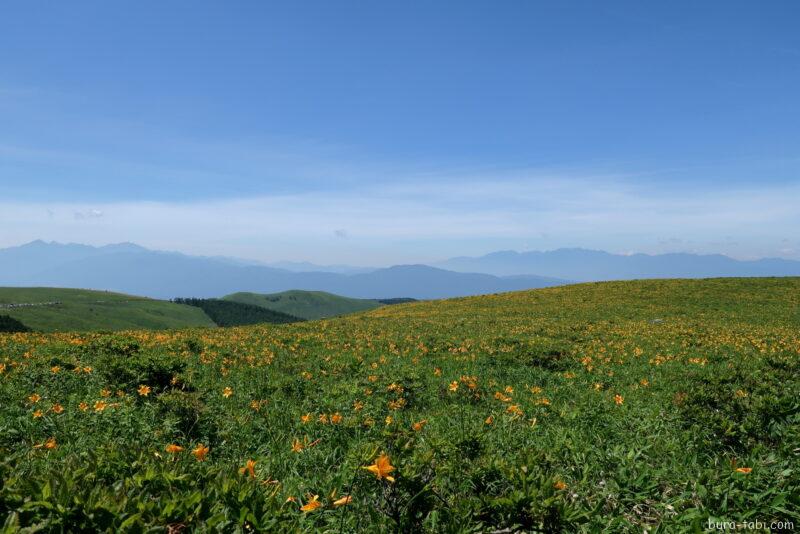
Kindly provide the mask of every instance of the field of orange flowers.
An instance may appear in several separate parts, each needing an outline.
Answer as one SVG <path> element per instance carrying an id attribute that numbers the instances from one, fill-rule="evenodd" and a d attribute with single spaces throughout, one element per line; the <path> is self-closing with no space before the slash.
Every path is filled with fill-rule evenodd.
<path id="1" fill-rule="evenodd" d="M 589 284 L 500 295 L 393 306 L 335 319 L 279 326 L 104 334 L 19 334 L 0 336 L 0 520 L 6 530 L 171 531 L 488 532 L 492 531 L 641 532 L 702 531 L 709 519 L 800 521 L 800 279 L 723 279 L 696 281 L 647 281 Z"/>

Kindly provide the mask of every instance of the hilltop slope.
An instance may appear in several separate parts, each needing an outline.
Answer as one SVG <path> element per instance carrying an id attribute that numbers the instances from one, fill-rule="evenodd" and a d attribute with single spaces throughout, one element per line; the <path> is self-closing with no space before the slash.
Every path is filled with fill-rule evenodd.
<path id="1" fill-rule="evenodd" d="M 594 283 L 513 293 L 386 306 L 329 320 L 233 328 L 113 334 L 0 334 L 0 514 L 13 518 L 13 526 L 87 531 L 166 530 L 178 521 L 188 529 L 306 532 L 701 532 L 708 518 L 754 517 L 763 522 L 790 521 L 800 525 L 800 479 L 797 475 L 797 446 L 800 428 L 800 278 L 762 279 L 668 280 Z"/>
<path id="2" fill-rule="evenodd" d="M 78 331 L 144 329 L 167 329 L 203 326 L 212 327 L 216 324 L 199 308 L 168 302 L 110 292 L 75 289 L 51 288 L 0 288 L 0 315 L 9 315 L 33 330 L 48 332 L 55 331 Z"/>
<path id="3" fill-rule="evenodd" d="M 341 315 L 373 309 L 382 306 L 379 302 L 373 300 L 348 298 L 325 292 L 317 291 L 290 290 L 285 292 L 270 294 L 262 294 L 243 292 L 236 293 L 222 297 L 225 300 L 254 305 L 305 319 L 317 319 Z"/>

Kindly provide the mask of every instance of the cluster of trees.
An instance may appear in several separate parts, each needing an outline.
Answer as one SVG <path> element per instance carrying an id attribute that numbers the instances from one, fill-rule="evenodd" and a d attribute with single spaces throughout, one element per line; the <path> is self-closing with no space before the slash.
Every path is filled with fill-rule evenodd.
<path id="1" fill-rule="evenodd" d="M 175 298 L 173 302 L 201 308 L 212 321 L 221 327 L 246 325 L 262 323 L 282 324 L 303 321 L 303 319 L 287 314 L 253 305 L 230 301 L 217 299 Z"/>
<path id="2" fill-rule="evenodd" d="M 0 332 L 28 332 L 32 330 L 23 324 L 23 323 L 12 317 L 7 315 L 0 315 Z"/>

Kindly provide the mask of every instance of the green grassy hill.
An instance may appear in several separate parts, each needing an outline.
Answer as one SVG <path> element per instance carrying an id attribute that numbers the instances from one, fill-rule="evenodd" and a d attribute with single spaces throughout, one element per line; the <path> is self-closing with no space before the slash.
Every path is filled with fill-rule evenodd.
<path id="1" fill-rule="evenodd" d="M 270 294 L 262 294 L 242 292 L 233 294 L 223 297 L 223 299 L 262 307 L 305 319 L 317 319 L 342 315 L 356 312 L 369 310 L 380 307 L 381 303 L 374 300 L 348 298 L 325 292 L 317 291 L 290 290 L 285 292 Z"/>
<path id="2" fill-rule="evenodd" d="M 12 317 L 35 331 L 51 332 L 56 331 L 81 331 L 147 329 L 164 329 L 203 326 L 215 326 L 214 322 L 199 308 L 157 300 L 109 292 L 77 289 L 47 288 L 0 288 L 0 314 Z"/>
<path id="3" fill-rule="evenodd" d="M 174 302 L 200 308 L 219 326 L 223 327 L 242 326 L 262 323 L 281 324 L 303 321 L 303 319 L 263 307 L 230 300 L 212 299 L 179 298 L 172 301 Z"/>

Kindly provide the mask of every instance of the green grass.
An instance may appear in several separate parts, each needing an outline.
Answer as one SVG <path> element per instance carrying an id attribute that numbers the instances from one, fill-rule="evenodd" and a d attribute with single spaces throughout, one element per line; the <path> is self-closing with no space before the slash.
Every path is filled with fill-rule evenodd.
<path id="1" fill-rule="evenodd" d="M 110 334 L 0 334 L 0 512 L 8 530 L 154 532 L 183 528 L 196 531 L 353 532 L 704 532 L 708 521 L 788 521 L 800 526 L 800 278 L 763 279 L 665 280 L 585 284 L 506 294 L 387 306 L 359 314 L 287 325 Z M 364 469 L 384 452 L 391 459 L 393 483 Z M 307 513 L 300 509 L 316 495 L 321 506 Z M 210 448 L 202 462 L 191 452 L 201 446 Z M 353 501 L 339 508 L 333 503 L 347 494 Z"/>
<path id="2" fill-rule="evenodd" d="M 270 294 L 262 294 L 242 292 L 233 294 L 223 297 L 223 299 L 263 307 L 305 319 L 317 319 L 331 317 L 369 310 L 380 307 L 380 303 L 374 300 L 350 298 L 319 291 L 290 290 L 285 292 Z"/>
<path id="3" fill-rule="evenodd" d="M 109 292 L 74 289 L 48 288 L 0 288 L 0 314 L 13 317 L 33 330 L 47 332 L 146 329 L 165 329 L 215 325 L 200 308 L 157 300 Z M 36 304 L 33 306 L 7 308 L 8 304 Z"/>

